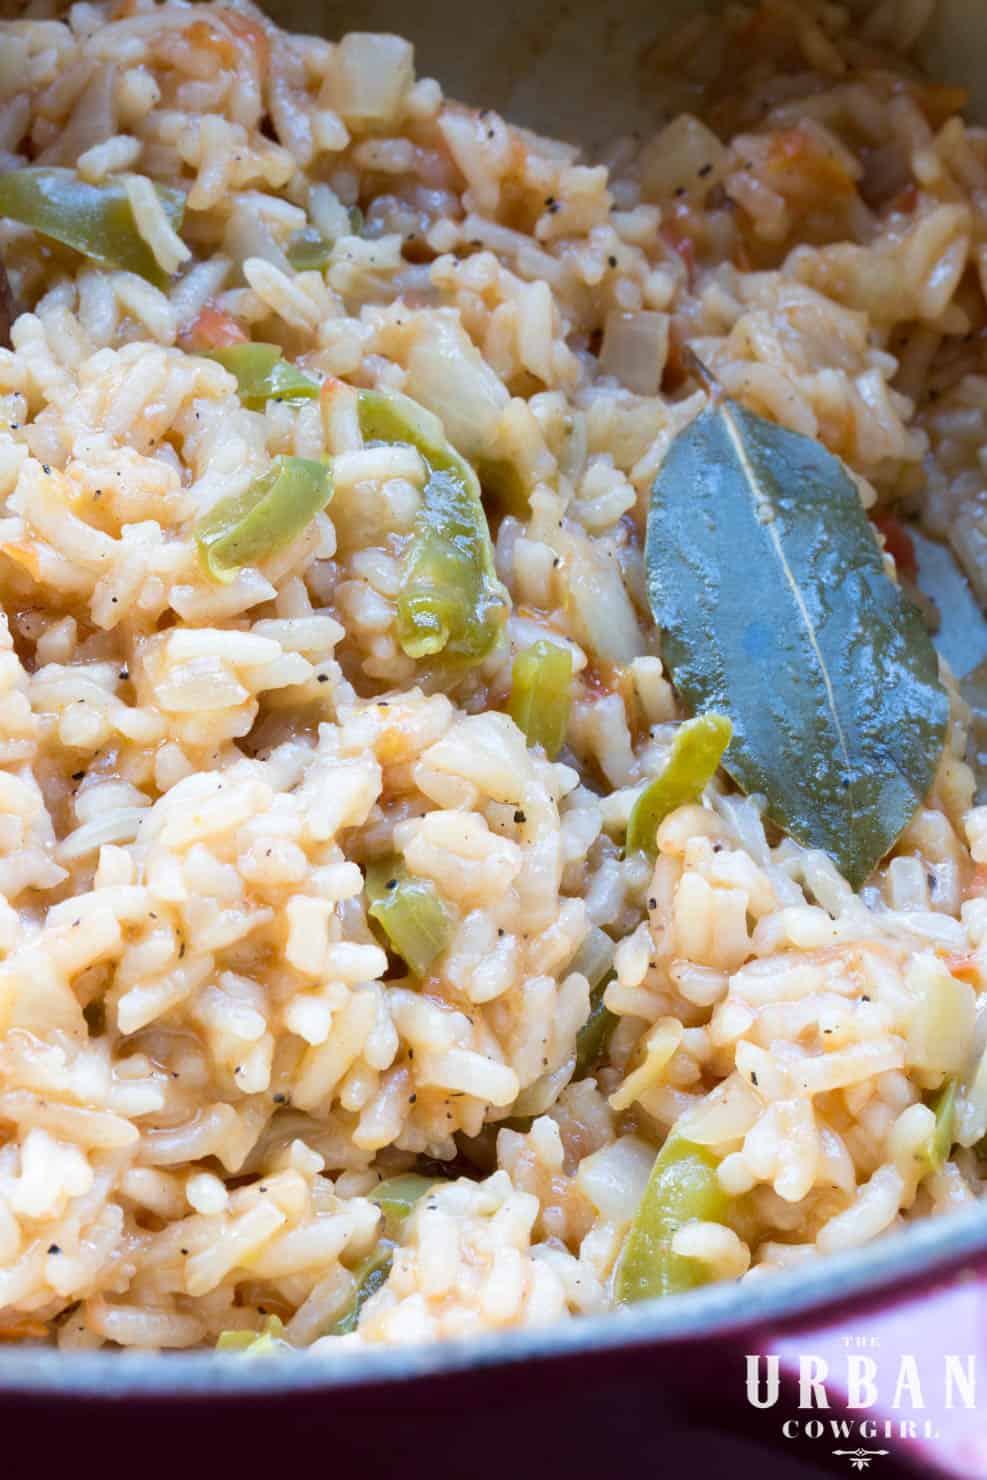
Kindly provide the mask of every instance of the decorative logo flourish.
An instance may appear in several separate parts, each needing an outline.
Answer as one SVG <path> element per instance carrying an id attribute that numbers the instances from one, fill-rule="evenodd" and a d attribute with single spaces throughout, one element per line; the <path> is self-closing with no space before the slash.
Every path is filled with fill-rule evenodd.
<path id="1" fill-rule="evenodd" d="M 890 1452 L 885 1449 L 869 1450 L 860 1448 L 851 1451 L 838 1449 L 833 1451 L 835 1456 L 844 1456 L 848 1458 L 852 1467 L 857 1471 L 861 1472 L 868 1468 L 873 1457 L 886 1455 Z"/>

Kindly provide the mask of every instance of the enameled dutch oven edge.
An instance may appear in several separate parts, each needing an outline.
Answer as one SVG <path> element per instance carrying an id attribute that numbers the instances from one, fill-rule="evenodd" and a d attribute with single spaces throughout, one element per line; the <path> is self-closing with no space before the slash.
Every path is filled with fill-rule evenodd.
<path id="1" fill-rule="evenodd" d="M 977 1207 L 920 1225 L 859 1250 L 748 1284 L 717 1287 L 610 1315 L 526 1331 L 409 1349 L 348 1350 L 326 1359 L 300 1353 L 253 1361 L 209 1354 L 66 1354 L 43 1348 L 0 1349 L 0 1448 L 8 1474 L 16 1456 L 35 1461 L 42 1435 L 46 1477 L 111 1443 L 113 1453 L 139 1455 L 142 1474 L 171 1473 L 184 1453 L 194 1475 L 242 1464 L 252 1473 L 326 1449 L 340 1478 L 390 1476 L 399 1468 L 402 1480 L 480 1480 L 541 1474 L 545 1464 L 582 1478 L 631 1455 L 638 1473 L 680 1474 L 684 1465 L 740 1464 L 740 1474 L 780 1480 L 843 1472 L 857 1451 L 880 1457 L 884 1476 L 987 1476 L 987 1436 L 976 1406 L 946 1409 L 940 1368 L 946 1353 L 987 1375 L 987 1215 Z M 852 1411 L 839 1352 L 863 1347 L 887 1369 L 884 1389 L 867 1411 Z M 799 1405 L 799 1360 L 829 1360 L 828 1411 L 807 1413 Z M 764 1403 L 769 1357 L 777 1359 L 781 1382 L 771 1407 L 754 1407 L 747 1392 L 748 1359 L 760 1357 L 760 1402 Z M 893 1407 L 902 1356 L 915 1363 L 927 1396 Z M 880 1430 L 868 1451 L 858 1441 L 862 1417 Z M 823 1430 L 804 1432 L 813 1418 Z M 831 1420 L 851 1428 L 831 1431 Z"/>
<path id="2" fill-rule="evenodd" d="M 851 1473 L 987 1476 L 987 1426 L 978 1419 L 978 1404 L 945 1407 L 942 1362 L 972 1359 L 987 1386 L 987 1209 L 976 1208 L 921 1224 L 865 1248 L 758 1281 L 714 1288 L 612 1315 L 414 1349 L 345 1352 L 324 1360 L 300 1353 L 253 1361 L 199 1353 L 109 1355 L 0 1346 L 0 1468 L 9 1475 L 28 1462 L 47 1478 L 70 1466 L 131 1463 L 147 1476 L 183 1468 L 192 1476 L 247 1465 L 249 1474 L 319 1464 L 343 1479 L 400 1474 L 402 1480 L 473 1480 L 567 1470 L 576 1477 L 633 1465 L 635 1477 L 731 1464 L 767 1480 Z M 484 12 L 472 7 L 466 29 L 459 0 L 434 0 L 413 9 L 402 0 L 268 0 L 266 8 L 291 28 L 335 35 L 347 29 L 399 30 L 418 46 L 421 71 L 439 74 L 448 91 L 560 135 L 594 142 L 653 115 L 654 95 L 642 87 L 639 61 L 672 11 L 682 13 L 695 0 L 626 0 L 608 7 L 580 0 L 502 0 Z M 986 114 L 987 7 L 982 0 L 943 0 L 927 44 L 936 72 L 971 86 Z M 870 1408 L 852 1409 L 841 1354 L 864 1352 L 891 1373 Z M 799 1360 L 829 1361 L 828 1412 L 799 1408 Z M 771 1407 L 755 1407 L 747 1391 L 748 1356 L 778 1362 L 782 1385 Z M 902 1361 L 912 1360 L 922 1381 L 918 1407 L 914 1385 L 899 1403 Z M 813 1420 L 824 1428 L 815 1438 L 803 1432 Z M 862 1417 L 878 1432 L 860 1435 Z"/>

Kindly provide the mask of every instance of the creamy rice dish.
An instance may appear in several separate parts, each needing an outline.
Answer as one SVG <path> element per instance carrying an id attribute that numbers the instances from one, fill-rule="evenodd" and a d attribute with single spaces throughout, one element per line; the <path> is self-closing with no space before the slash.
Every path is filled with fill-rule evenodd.
<path id="1" fill-rule="evenodd" d="M 971 1202 L 987 1176 L 987 821 L 966 756 L 969 711 L 930 640 L 936 614 L 915 590 L 911 514 L 951 541 L 981 599 L 987 598 L 982 430 L 987 401 L 987 132 L 965 122 L 963 92 L 922 76 L 909 57 L 930 6 L 886 3 L 858 21 L 841 4 L 764 0 L 664 36 L 652 64 L 670 77 L 650 135 L 619 140 L 599 159 L 446 97 L 398 36 L 351 34 L 334 41 L 285 33 L 248 3 L 77 3 L 59 20 L 25 13 L 0 25 L 0 1336 L 82 1348 L 278 1350 L 430 1340 L 569 1318 L 722 1280 L 756 1280 Z"/>

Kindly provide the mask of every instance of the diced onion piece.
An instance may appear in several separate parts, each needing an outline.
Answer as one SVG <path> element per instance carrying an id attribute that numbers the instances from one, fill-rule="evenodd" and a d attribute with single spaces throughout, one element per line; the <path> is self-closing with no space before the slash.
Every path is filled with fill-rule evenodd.
<path id="1" fill-rule="evenodd" d="M 678 1123 L 681 1133 L 698 1145 L 721 1147 L 732 1141 L 740 1141 L 753 1126 L 764 1109 L 764 1105 L 756 1092 L 741 1074 L 734 1072 L 705 1097 L 695 1109 L 687 1112 Z"/>
<path id="2" fill-rule="evenodd" d="M 600 927 L 592 927 L 567 967 L 568 972 L 577 972 L 586 977 L 591 990 L 595 989 L 611 971 L 615 950 L 615 943 Z"/>
<path id="3" fill-rule="evenodd" d="M 448 440 L 470 461 L 496 456 L 496 440 L 502 413 L 509 399 L 505 386 L 474 345 L 456 318 L 437 314 L 432 316 L 428 329 L 414 340 L 408 353 L 405 389 L 408 395 L 440 417 Z"/>
<path id="4" fill-rule="evenodd" d="M 627 665 L 645 652 L 642 634 L 615 555 L 590 543 L 585 536 L 570 530 L 558 530 L 554 543 L 564 557 L 567 582 L 567 607 L 576 641 L 604 662 L 616 665 Z"/>
<path id="5" fill-rule="evenodd" d="M 961 1073 L 966 1065 L 974 1035 L 976 1015 L 974 993 L 970 985 L 955 978 L 930 951 L 913 958 L 907 973 L 907 985 L 914 998 L 907 1036 L 908 1063 L 925 1070 L 953 1074 Z"/>
<path id="6" fill-rule="evenodd" d="M 350 32 L 339 44 L 336 54 L 337 93 L 334 101 L 339 112 L 348 121 L 377 124 L 396 120 L 400 115 L 405 98 L 414 80 L 414 52 L 410 43 L 398 36 L 389 34 Z"/>
<path id="7" fill-rule="evenodd" d="M 652 311 L 626 312 L 613 308 L 607 315 L 599 359 L 600 369 L 631 391 L 642 396 L 657 396 L 668 352 L 668 315 Z"/>
<path id="8" fill-rule="evenodd" d="M 689 114 L 681 114 L 665 127 L 642 151 L 640 161 L 642 192 L 646 199 L 663 200 L 686 197 L 694 200 L 703 198 L 711 187 L 723 178 L 728 153 L 717 136 L 700 120 Z"/>
<path id="9" fill-rule="evenodd" d="M 628 1135 L 581 1160 L 575 1182 L 590 1202 L 607 1221 L 618 1226 L 626 1225 L 633 1219 L 641 1200 L 655 1161 L 655 1148 L 636 1136 Z"/>

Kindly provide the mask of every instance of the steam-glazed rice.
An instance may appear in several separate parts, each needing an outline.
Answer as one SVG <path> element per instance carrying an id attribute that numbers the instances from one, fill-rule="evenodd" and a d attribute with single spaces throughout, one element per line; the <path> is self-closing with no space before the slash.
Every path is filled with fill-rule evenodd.
<path id="1" fill-rule="evenodd" d="M 667 47 L 683 110 L 645 140 L 621 139 L 603 162 L 447 100 L 399 38 L 351 34 L 338 43 L 286 34 L 245 3 L 126 0 L 0 26 L 0 169 L 59 164 L 98 184 L 118 175 L 166 287 L 90 260 L 6 219 L 0 241 L 18 315 L 0 365 L 0 1334 L 79 1347 L 197 1347 L 278 1316 L 291 1344 L 407 1343 L 603 1310 L 621 1246 L 659 1144 L 680 1117 L 717 1158 L 731 1222 L 685 1224 L 674 1245 L 716 1279 L 754 1278 L 968 1203 L 982 1190 L 987 1074 L 975 1075 L 987 971 L 987 808 L 975 808 L 960 700 L 932 793 L 866 888 L 855 894 L 826 857 L 782 837 L 722 776 L 663 822 L 655 870 L 621 849 L 630 807 L 683 720 L 646 607 L 641 549 L 648 492 L 670 442 L 707 401 L 682 367 L 686 340 L 745 406 L 822 442 L 848 464 L 867 508 L 929 495 L 984 596 L 982 427 L 987 397 L 987 133 L 962 121 L 960 95 L 921 79 L 907 59 L 927 8 L 884 4 L 859 28 L 840 5 L 774 0 L 694 24 Z M 487 501 L 499 576 L 512 599 L 504 644 L 480 664 L 442 682 L 402 650 L 394 626 L 402 558 L 425 476 L 414 449 L 363 445 L 354 399 L 360 386 L 400 390 L 435 412 L 464 458 L 511 470 L 521 501 Z M 202 568 L 195 520 L 265 472 L 275 454 L 334 460 L 335 498 L 294 541 L 221 585 Z M 423 984 L 404 975 L 366 915 L 365 866 L 392 851 L 445 900 L 454 930 Z M 545 636 L 570 647 L 576 676 L 565 750 L 551 763 L 506 715 L 513 654 Z M 319 398 L 246 409 L 230 372 L 197 351 L 242 335 L 274 344 L 324 388 Z M 333 1336 L 381 1237 L 378 1180 L 412 1169 L 437 1179 L 405 1223 L 387 1277 L 348 1336 Z M 586 952 L 614 956 L 605 1005 L 619 1019 L 603 1061 L 573 1080 L 575 1039 L 591 1008 Z M 920 1155 L 946 1075 L 960 1078 L 953 1154 L 932 1173 Z M 325 270 L 294 270 L 287 244 L 308 225 L 336 243 Z M 184 226 L 176 234 L 150 181 L 186 193 Z M 946 997 L 949 1031 L 926 1008 Z"/>

